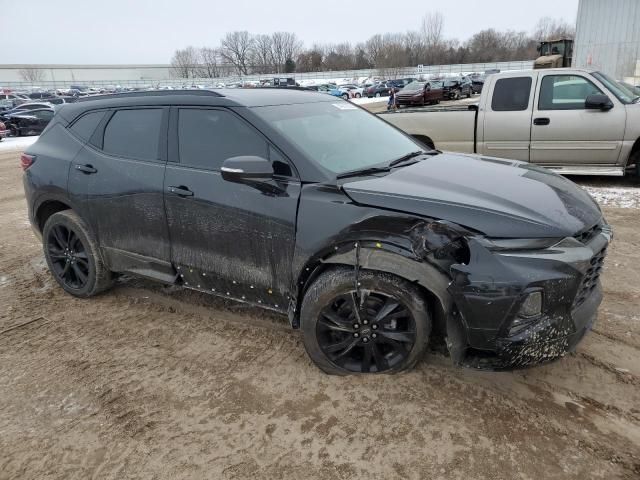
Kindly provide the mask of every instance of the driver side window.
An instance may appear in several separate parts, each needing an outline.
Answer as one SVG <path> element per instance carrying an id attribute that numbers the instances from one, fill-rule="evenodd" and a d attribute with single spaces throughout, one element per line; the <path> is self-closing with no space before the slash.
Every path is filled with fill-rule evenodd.
<path id="1" fill-rule="evenodd" d="M 585 109 L 585 102 L 587 97 L 591 95 L 604 93 L 599 88 L 590 81 L 583 77 L 574 75 L 545 75 L 542 81 L 540 89 L 540 96 L 538 104 L 538 110 L 580 110 Z"/>

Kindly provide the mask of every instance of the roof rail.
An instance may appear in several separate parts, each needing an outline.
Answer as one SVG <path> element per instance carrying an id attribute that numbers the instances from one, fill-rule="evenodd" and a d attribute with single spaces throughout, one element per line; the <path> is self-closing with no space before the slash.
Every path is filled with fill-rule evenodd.
<path id="1" fill-rule="evenodd" d="M 190 89 L 186 89 L 182 90 L 154 90 L 136 91 L 108 94 L 104 94 L 91 96 L 79 97 L 78 102 L 124 98 L 146 97 L 159 96 L 186 95 L 223 97 L 223 94 L 211 90 L 199 89 L 188 90 Z"/>

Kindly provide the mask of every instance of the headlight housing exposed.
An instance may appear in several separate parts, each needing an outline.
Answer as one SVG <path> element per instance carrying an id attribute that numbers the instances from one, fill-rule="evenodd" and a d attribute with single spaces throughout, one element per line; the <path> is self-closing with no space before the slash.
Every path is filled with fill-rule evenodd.
<path id="1" fill-rule="evenodd" d="M 564 240 L 561 238 L 536 238 L 514 239 L 499 239 L 483 237 L 477 237 L 478 242 L 490 251 L 512 251 L 535 250 L 543 250 L 554 246 Z"/>

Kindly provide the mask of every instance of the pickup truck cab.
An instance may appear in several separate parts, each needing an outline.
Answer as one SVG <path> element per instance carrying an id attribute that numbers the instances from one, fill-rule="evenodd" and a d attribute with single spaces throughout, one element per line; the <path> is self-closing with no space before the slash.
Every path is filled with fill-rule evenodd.
<path id="1" fill-rule="evenodd" d="M 381 114 L 383 119 L 410 134 L 425 144 L 438 149 L 526 161 L 553 169 L 563 174 L 623 176 L 628 168 L 634 165 L 640 174 L 640 111 L 639 96 L 601 72 L 581 69 L 550 69 L 542 71 L 521 71 L 496 74 L 487 77 L 478 104 L 439 110 L 417 109 Z"/>

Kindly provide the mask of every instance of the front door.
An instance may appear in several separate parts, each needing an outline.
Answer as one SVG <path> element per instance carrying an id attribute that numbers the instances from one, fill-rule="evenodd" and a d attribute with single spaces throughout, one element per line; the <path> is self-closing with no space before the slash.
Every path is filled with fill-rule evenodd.
<path id="1" fill-rule="evenodd" d="M 544 165 L 565 166 L 590 164 L 595 165 L 616 165 L 620 154 L 626 121 L 625 107 L 609 94 L 610 99 L 614 102 L 614 108 L 608 111 L 585 109 L 586 97 L 593 94 L 605 94 L 604 90 L 587 77 L 575 74 L 541 74 L 539 92 L 534 108 L 531 135 L 531 162 Z"/>
<path id="2" fill-rule="evenodd" d="M 487 99 L 479 114 L 478 130 L 483 129 L 483 131 L 478 131 L 478 137 L 484 140 L 478 144 L 478 152 L 491 156 L 496 157 L 526 161 L 530 160 L 530 137 L 531 115 L 536 79 L 536 73 L 517 73 L 510 77 L 497 79 L 487 93 Z"/>
<path id="3" fill-rule="evenodd" d="M 300 184 L 288 162 L 256 129 L 230 109 L 193 107 L 173 108 L 171 117 L 170 156 L 165 178 L 165 202 L 171 241 L 171 257 L 186 286 L 282 310 L 287 309 L 287 296 L 290 288 L 292 260 L 295 242 L 295 227 Z M 228 157 L 254 155 L 270 159 L 277 174 L 273 189 L 230 182 L 223 179 L 220 172 L 221 165 Z"/>

